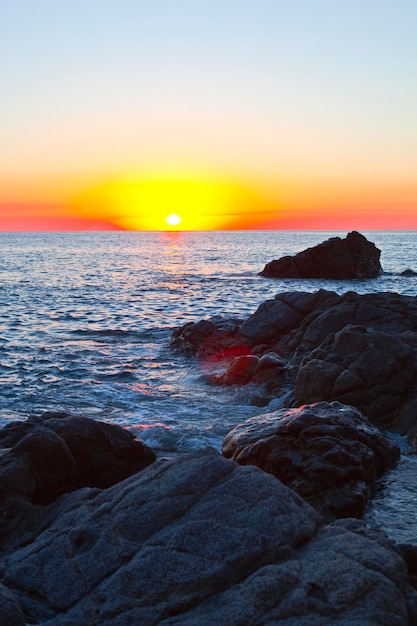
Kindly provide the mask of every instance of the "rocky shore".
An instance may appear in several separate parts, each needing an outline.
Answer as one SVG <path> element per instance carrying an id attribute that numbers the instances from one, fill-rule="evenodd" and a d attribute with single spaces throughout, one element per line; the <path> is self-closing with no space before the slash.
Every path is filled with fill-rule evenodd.
<path id="1" fill-rule="evenodd" d="M 262 304 L 248 320 L 205 320 L 184 326 L 173 334 L 172 346 L 196 355 L 210 384 L 252 384 L 255 402 L 264 403 L 281 394 L 285 408 L 253 418 L 233 429 L 224 439 L 222 455 L 209 448 L 168 460 L 156 460 L 154 452 L 122 428 L 67 414 L 51 413 L 8 425 L 0 431 L 0 607 L 0 626 L 39 624 L 46 626 L 153 624 L 251 624 L 315 625 L 356 624 L 385 626 L 413 624 L 417 622 L 416 545 L 397 545 L 361 520 L 378 478 L 397 463 L 401 452 L 380 428 L 406 434 L 414 447 L 416 434 L 417 299 L 390 293 L 360 296 L 352 292 L 343 296 L 321 290 L 315 293 L 286 293 Z"/>
<path id="2" fill-rule="evenodd" d="M 250 464 L 242 466 L 208 448 L 168 460 L 154 461 L 151 453 L 124 430 L 70 415 L 42 417 L 17 432 L 13 424 L 2 430 L 2 441 L 11 447 L 2 450 L 0 626 L 39 624 L 47 626 L 154 624 L 174 625 L 245 624 L 321 625 L 352 624 L 387 626 L 417 623 L 417 596 L 407 564 L 407 554 L 381 533 L 370 529 L 362 520 L 343 517 L 326 524 L 319 511 L 308 503 L 308 492 L 317 489 L 319 472 L 310 471 L 306 454 L 297 484 L 292 466 L 291 489 L 269 473 Z M 351 453 L 337 479 L 346 505 L 349 489 L 353 486 L 352 502 L 363 497 L 362 483 L 372 479 L 397 459 L 397 449 L 366 425 L 361 427 L 359 414 L 348 410 L 342 431 L 352 430 L 353 446 L 360 450 L 362 470 Z M 292 433 L 301 428 L 300 438 L 314 449 L 322 436 L 329 442 L 337 428 L 334 423 L 343 406 L 312 407 L 299 413 L 299 425 L 284 417 L 283 428 Z M 73 440 L 89 432 L 93 449 L 97 425 L 103 438 L 93 454 L 79 455 L 72 448 Z M 120 457 L 131 457 L 130 476 L 103 488 L 93 485 L 102 481 L 102 468 L 106 466 L 105 484 L 112 472 L 120 479 Z M 250 443 L 244 431 L 231 435 L 225 445 L 227 456 L 236 455 L 237 445 Z M 321 504 L 338 499 L 337 490 L 329 484 L 330 473 L 324 480 L 328 493 L 320 496 Z M 47 441 L 38 457 L 32 446 L 44 434 Z M 310 437 L 323 413 L 330 422 Z M 280 440 L 280 424 L 266 424 Z M 67 445 L 65 464 L 60 458 Z M 49 472 L 42 471 L 48 461 Z"/>
<path id="3" fill-rule="evenodd" d="M 407 436 L 411 447 L 416 451 L 417 415 L 417 298 L 393 293 L 377 293 L 360 295 L 354 292 L 339 295 L 331 291 L 320 290 L 314 293 L 294 292 L 278 294 L 275 299 L 266 301 L 246 320 L 226 320 L 218 317 L 186 325 L 174 332 L 171 343 L 175 348 L 196 356 L 207 380 L 213 384 L 254 384 L 252 403 L 265 406 L 272 398 L 281 397 L 285 406 L 292 407 L 323 401 L 336 401 L 357 408 L 376 426 Z"/>
<path id="4" fill-rule="evenodd" d="M 373 496 L 379 479 L 398 464 L 401 452 L 387 431 L 407 437 L 411 452 L 417 452 L 417 298 L 390 293 L 360 294 L 319 291 L 312 293 L 299 291 L 280 294 L 262 304 L 247 320 L 215 318 L 187 324 L 173 332 L 171 347 L 190 355 L 210 385 L 250 385 L 253 405 L 264 407 L 278 397 L 283 408 L 258 415 L 238 425 L 224 439 L 221 454 L 210 447 L 170 459 L 157 459 L 153 451 L 124 428 L 66 413 L 45 413 L 0 429 L 0 626 L 49 626 L 206 625 L 359 626 L 411 626 L 417 623 L 417 545 L 394 543 L 381 531 L 370 528 L 363 519 L 366 504 Z M 331 241 L 325 248 L 333 268 L 345 267 L 336 251 L 348 247 L 354 270 L 364 276 L 368 273 L 358 256 L 367 257 L 372 271 L 379 271 L 379 254 L 359 233 L 350 233 L 346 240 Z M 301 268 L 306 257 L 284 263 Z M 306 252 L 310 266 L 317 252 Z"/>

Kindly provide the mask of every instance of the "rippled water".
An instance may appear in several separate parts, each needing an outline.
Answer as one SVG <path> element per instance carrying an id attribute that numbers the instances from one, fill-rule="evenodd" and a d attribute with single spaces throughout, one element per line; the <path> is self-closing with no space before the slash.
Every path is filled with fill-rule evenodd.
<path id="1" fill-rule="evenodd" d="M 399 277 L 400 272 L 409 267 L 417 271 L 417 234 L 413 232 L 377 232 L 364 234 L 380 248 L 384 274 L 376 279 L 363 281 L 271 280 L 256 275 L 267 262 L 286 254 L 292 254 L 340 233 L 314 232 L 240 232 L 154 233 L 103 232 L 71 233 L 0 233 L 0 424 L 47 410 L 66 410 L 118 423 L 138 431 L 141 437 L 162 452 L 174 452 L 209 444 L 219 448 L 224 434 L 234 425 L 263 410 L 249 404 L 246 389 L 221 389 L 208 386 L 201 378 L 196 362 L 169 350 L 168 343 L 172 330 L 177 326 L 217 314 L 247 317 L 263 301 L 282 291 L 329 289 L 342 293 L 352 289 L 358 292 L 394 291 L 411 295 L 417 295 L 417 277 Z"/>
<path id="2" fill-rule="evenodd" d="M 38 411 L 60 409 L 80 412 L 127 425 L 152 426 L 155 437 L 164 436 L 164 445 L 187 449 L 212 438 L 215 445 L 226 429 L 256 409 L 246 406 L 245 391 L 209 388 L 200 378 L 196 363 L 171 351 L 168 344 L 172 330 L 179 325 L 216 314 L 247 316 L 263 301 L 282 291 L 298 290 L 313 291 L 321 287 L 342 293 L 351 289 L 361 292 L 389 290 L 416 295 L 417 279 L 397 276 L 406 267 L 417 267 L 415 233 L 366 233 L 382 249 L 382 264 L 386 273 L 377 279 L 368 281 L 270 280 L 257 275 L 267 261 L 287 253 L 291 254 L 329 238 L 329 232 L 269 232 L 145 233 L 0 233 L 1 258 L 0 275 L 0 374 L 1 420 L 20 418 Z"/>

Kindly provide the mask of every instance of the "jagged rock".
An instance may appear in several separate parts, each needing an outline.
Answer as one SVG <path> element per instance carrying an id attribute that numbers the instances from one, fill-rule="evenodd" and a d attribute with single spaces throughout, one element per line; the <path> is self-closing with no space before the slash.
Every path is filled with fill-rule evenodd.
<path id="1" fill-rule="evenodd" d="M 400 276 L 410 277 L 417 276 L 417 272 L 409 268 L 407 268 L 407 269 L 400 273 Z"/>
<path id="2" fill-rule="evenodd" d="M 239 384 L 245 384 L 250 380 L 258 365 L 259 361 L 258 357 L 249 354 L 249 355 L 238 356 L 233 359 L 224 373 L 220 375 L 215 375 L 211 376 L 211 380 L 213 383 L 230 385 Z"/>
<path id="3" fill-rule="evenodd" d="M 406 434 L 416 422 L 415 412 L 417 399 L 417 351 L 399 336 L 379 331 L 369 330 L 362 326 L 353 326 L 349 325 L 337 333 L 331 335 L 302 361 L 295 384 L 295 401 L 297 405 L 325 400 L 330 401 L 335 400 L 355 406 L 380 427 L 394 429 L 401 434 Z"/>
<path id="4" fill-rule="evenodd" d="M 288 407 L 324 400 L 337 400 L 357 407 L 368 417 L 382 427 L 389 427 L 402 434 L 408 434 L 413 449 L 417 449 L 417 385 L 415 359 L 417 352 L 417 298 L 389 292 L 385 293 L 358 294 L 352 291 L 342 295 L 323 290 L 314 293 L 292 292 L 278 294 L 275 299 L 265 301 L 245 322 L 233 324 L 233 336 L 228 338 L 229 346 L 225 351 L 217 340 L 220 327 L 213 324 L 201 345 L 198 339 L 193 343 L 193 353 L 197 355 L 210 380 L 218 384 L 227 383 L 232 379 L 225 374 L 233 356 L 246 357 L 239 362 L 255 363 L 253 356 L 259 357 L 259 364 L 252 370 L 245 369 L 243 377 L 233 377 L 233 384 L 256 383 L 260 391 L 253 394 L 253 403 L 263 407 L 272 397 L 281 397 Z M 348 354 L 340 353 L 344 332 L 337 334 L 352 325 L 364 327 L 365 333 L 349 331 Z M 275 354 L 276 365 L 270 362 L 265 372 L 260 371 L 261 360 L 268 354 Z M 187 341 L 187 327 L 176 331 L 176 341 Z M 334 336 L 338 335 L 337 346 L 333 346 Z M 383 333 L 371 335 L 371 330 Z M 209 345 L 212 353 L 206 356 Z M 360 354 L 366 347 L 366 354 Z"/>
<path id="5" fill-rule="evenodd" d="M 274 260 L 267 264 L 260 274 L 261 276 L 277 278 L 316 278 L 339 279 L 370 278 L 376 277 L 382 270 L 380 263 L 380 250 L 371 242 L 358 232 L 354 231 L 349 233 L 345 239 L 334 237 L 314 247 L 305 250 L 293 256 L 285 256 L 277 260 Z"/>
<path id="6" fill-rule="evenodd" d="M 195 355 L 199 358 L 208 360 L 210 362 L 227 358 L 228 360 L 236 356 L 247 354 L 250 348 L 246 341 L 240 336 L 238 332 L 242 320 L 228 320 L 217 316 L 207 320 L 202 320 L 196 323 L 190 322 L 179 328 L 173 332 L 170 344 L 171 346 L 184 352 Z"/>
<path id="7" fill-rule="evenodd" d="M 361 516 L 369 496 L 371 484 L 398 461 L 400 454 L 398 447 L 384 436 L 356 409 L 335 402 L 331 403 L 321 402 L 316 404 L 295 409 L 284 409 L 254 417 L 235 427 L 224 439 L 222 450 L 224 455 L 242 465 L 255 465 L 272 474 L 300 495 L 320 512 L 327 521 L 339 517 Z"/>
<path id="8" fill-rule="evenodd" d="M 9 590 L 0 583 L 0 626 L 26 626 L 26 619 L 20 603 L 17 597 L 17 595 Z"/>
<path id="9" fill-rule="evenodd" d="M 361 325 L 367 328 L 393 333 L 402 333 L 408 331 L 417 332 L 417 298 L 389 292 L 385 293 L 359 294 L 349 291 L 342 296 L 324 290 L 320 290 L 314 293 L 294 292 L 278 294 L 274 300 L 267 300 L 241 325 L 239 332 L 249 344 L 263 343 L 284 356 L 299 361 L 304 355 L 309 353 L 323 342 L 329 334 L 337 332 L 350 324 Z"/>
<path id="10" fill-rule="evenodd" d="M 325 625 L 357 623 L 378 626 L 412 623 L 417 605 L 415 593 L 407 583 L 407 568 L 403 559 L 382 534 L 370 530 L 362 523 L 349 520 L 323 527 L 315 510 L 276 479 L 254 467 L 241 467 L 223 458 L 213 450 L 207 449 L 170 460 L 162 460 L 105 491 L 86 489 L 66 495 L 45 508 L 49 521 L 34 526 L 32 538 L 4 555 L 0 571 L 3 584 L 15 590 L 29 623 L 40 623 L 44 626 L 73 626 L 80 623 L 95 626 L 153 625 L 270 624 Z"/>
<path id="11" fill-rule="evenodd" d="M 240 326 L 239 331 L 249 345 L 265 344 L 267 346 L 274 346 L 279 345 L 280 340 L 303 324 L 307 324 L 311 316 L 316 317 L 330 309 L 339 302 L 341 297 L 335 293 L 322 290 L 314 293 L 302 292 L 288 292 L 277 295 L 274 300 L 267 300 L 259 306 L 257 310 Z"/>
<path id="12" fill-rule="evenodd" d="M 107 487 L 144 468 L 155 460 L 154 452 L 125 429 L 115 425 L 65 413 L 46 413 L 38 417 L 33 417 L 21 422 L 12 422 L 0 430 L 0 445 L 3 449 L 0 458 L 0 531 L 5 534 L 18 527 L 22 518 L 30 509 L 32 504 L 44 505 L 51 502 L 64 493 L 84 487 Z"/>

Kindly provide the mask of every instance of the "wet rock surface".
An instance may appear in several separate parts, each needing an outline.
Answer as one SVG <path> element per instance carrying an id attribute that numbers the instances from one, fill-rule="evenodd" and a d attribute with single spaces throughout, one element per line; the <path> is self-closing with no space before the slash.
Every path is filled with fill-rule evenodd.
<path id="1" fill-rule="evenodd" d="M 254 465 L 273 475 L 304 498 L 328 521 L 341 517 L 361 517 L 369 497 L 372 483 L 397 462 L 400 456 L 398 447 L 369 422 L 358 410 L 338 403 L 321 402 L 296 409 L 284 409 L 254 417 L 235 427 L 224 439 L 222 450 L 224 455 L 242 465 Z"/>
<path id="2" fill-rule="evenodd" d="M 108 487 L 142 469 L 154 461 L 156 457 L 153 451 L 123 428 L 84 417 L 61 413 L 45 413 L 40 416 L 30 418 L 25 421 L 11 423 L 0 430 L 0 534 L 4 535 L 20 526 L 22 519 L 33 505 L 44 505 L 52 502 L 61 495 L 85 487 Z"/>
<path id="3" fill-rule="evenodd" d="M 407 581 L 407 566 L 397 549 L 383 534 L 369 529 L 359 520 L 342 520 L 325 526 L 316 511 L 277 479 L 253 466 L 242 467 L 224 458 L 214 450 L 206 449 L 169 460 L 162 460 L 105 490 L 85 488 L 62 496 L 51 504 L 34 508 L 31 527 L 20 544 L 4 541 L 0 566 L 0 597 L 7 599 L 0 611 L 1 625 L 35 623 L 47 626 L 154 624 L 279 624 L 316 625 L 356 623 L 383 626 L 411 624 L 416 616 L 417 596 Z"/>
<path id="4" fill-rule="evenodd" d="M 368 329 L 362 326 L 349 325 L 337 333 L 332 334 L 301 363 L 295 386 L 295 398 L 297 405 L 324 400 L 338 400 L 343 403 L 355 405 L 376 424 L 382 428 L 392 427 L 401 434 L 405 434 L 412 429 L 417 411 L 416 393 L 417 383 L 417 353 L 415 348 L 408 343 L 409 334 L 396 335 Z"/>
<path id="5" fill-rule="evenodd" d="M 260 305 L 257 310 L 242 323 L 236 321 L 230 326 L 226 350 L 224 334 L 227 324 L 225 320 L 212 322 L 202 345 L 193 328 L 201 323 L 188 325 L 175 331 L 172 344 L 176 348 L 184 347 L 198 358 L 205 369 L 209 381 L 216 384 L 241 384 L 254 383 L 260 387 L 254 399 L 254 404 L 265 405 L 274 397 L 283 397 L 286 406 L 297 406 L 307 403 L 336 400 L 356 407 L 378 426 L 408 435 L 410 444 L 416 439 L 417 429 L 417 298 L 389 292 L 360 295 L 351 291 L 341 295 L 328 291 L 320 290 L 314 293 L 300 292 L 282 293 Z M 261 371 L 263 359 L 268 359 L 268 366 Z M 206 346 L 210 346 L 209 356 Z"/>
<path id="6" fill-rule="evenodd" d="M 358 232 L 354 231 L 348 234 L 344 240 L 339 237 L 333 237 L 314 247 L 305 250 L 293 256 L 286 256 L 268 263 L 260 273 L 261 276 L 276 278 L 317 278 L 340 279 L 369 278 L 376 277 L 382 270 L 380 262 L 380 250 L 371 242 Z"/>

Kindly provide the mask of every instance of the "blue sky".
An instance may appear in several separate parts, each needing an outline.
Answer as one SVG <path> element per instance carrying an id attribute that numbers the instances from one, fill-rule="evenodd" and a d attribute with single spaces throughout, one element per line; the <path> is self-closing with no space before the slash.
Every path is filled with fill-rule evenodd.
<path id="1" fill-rule="evenodd" d="M 409 0 L 294 0 L 150 1 L 117 0 L 17 0 L 2 5 L 0 46 L 2 97 L 1 107 L 0 184 L 12 195 L 22 183 L 38 197 L 48 180 L 69 189 L 91 179 L 140 172 L 152 167 L 216 169 L 248 178 L 342 184 L 375 185 L 378 181 L 408 188 L 416 182 L 417 146 L 417 43 L 417 2 Z"/>

